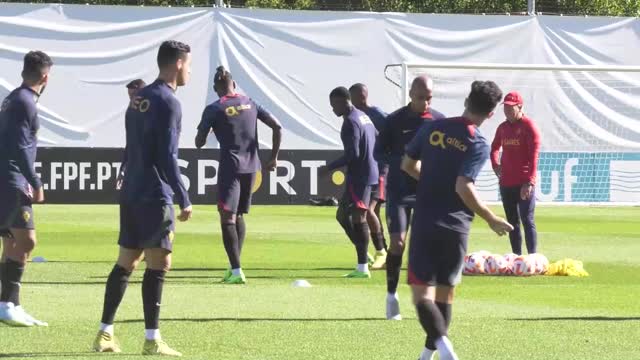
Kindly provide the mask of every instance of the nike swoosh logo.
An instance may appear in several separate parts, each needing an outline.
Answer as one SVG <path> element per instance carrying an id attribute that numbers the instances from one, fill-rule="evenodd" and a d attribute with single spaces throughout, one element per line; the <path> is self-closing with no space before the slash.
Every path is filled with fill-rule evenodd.
<path id="1" fill-rule="evenodd" d="M 408 132 L 412 132 L 415 130 L 403 130 L 403 132 L 402 130 L 403 134 L 410 133 Z"/>
<path id="2" fill-rule="evenodd" d="M 156 303 L 156 306 L 160 307 L 162 305 L 160 303 Z"/>

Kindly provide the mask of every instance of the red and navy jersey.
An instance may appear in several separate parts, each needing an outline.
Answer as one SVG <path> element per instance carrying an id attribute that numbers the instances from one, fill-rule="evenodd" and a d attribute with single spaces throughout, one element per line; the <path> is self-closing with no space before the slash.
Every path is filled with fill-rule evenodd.
<path id="1" fill-rule="evenodd" d="M 491 148 L 491 161 L 494 168 L 501 164 L 500 186 L 518 186 L 526 183 L 535 184 L 537 172 L 537 166 L 540 147 L 540 135 L 535 123 L 529 118 L 523 115 L 523 118 L 513 123 L 505 121 L 498 126 Z M 499 159 L 499 152 L 502 147 L 502 155 Z"/>
<path id="2" fill-rule="evenodd" d="M 384 126 L 380 133 L 376 147 L 375 152 L 377 160 L 385 162 L 389 165 L 389 172 L 387 182 L 387 189 L 388 193 L 402 196 L 415 194 L 416 188 L 416 181 L 403 172 L 400 167 L 402 158 L 405 153 L 405 148 L 414 137 L 420 128 L 428 121 L 446 118 L 443 114 L 434 109 L 429 108 L 426 112 L 420 114 L 412 111 L 409 105 L 407 105 L 390 114 L 385 121 Z"/>
<path id="3" fill-rule="evenodd" d="M 344 148 L 344 155 L 328 165 L 330 170 L 345 166 L 347 167 L 347 182 L 355 184 L 374 185 L 378 183 L 379 178 L 378 166 L 373 153 L 376 141 L 377 131 L 372 121 L 364 112 L 352 107 L 351 112 L 343 117 L 343 124 L 341 130 L 341 138 Z"/>
<path id="4" fill-rule="evenodd" d="M 34 168 L 37 151 L 37 133 L 39 129 L 39 124 L 36 101 L 39 95 L 29 87 L 21 86 L 10 93 L 2 102 L 0 108 L 0 189 L 16 189 L 27 193 L 28 184 L 35 189 L 41 188 L 42 183 Z"/>
<path id="5" fill-rule="evenodd" d="M 255 173 L 261 169 L 260 160 L 258 154 L 259 147 L 257 129 L 257 119 L 263 120 L 271 118 L 271 114 L 247 96 L 236 94 L 229 96 L 225 96 L 206 107 L 202 115 L 202 119 L 198 127 L 198 132 L 208 132 L 212 129 L 220 145 L 220 171 L 239 174 L 248 173 Z"/>
<path id="6" fill-rule="evenodd" d="M 433 224 L 461 233 L 468 233 L 474 214 L 463 202 L 456 192 L 455 188 L 457 177 L 461 176 L 466 177 L 474 181 L 489 157 L 489 145 L 487 141 L 474 124 L 466 118 L 459 117 L 434 121 L 424 127 L 420 131 L 407 147 L 407 154 L 410 158 L 421 161 L 421 172 L 418 184 L 415 209 L 414 224 L 428 225 Z"/>
<path id="7" fill-rule="evenodd" d="M 127 163 L 121 191 L 120 203 L 127 204 L 156 203 L 161 204 L 173 204 L 174 193 L 179 206 L 183 209 L 191 205 L 187 191 L 181 179 L 178 163 L 178 149 L 182 115 L 181 106 L 172 89 L 167 83 L 161 80 L 156 81 L 139 91 L 127 110 L 125 118 L 126 138 L 126 146 L 125 150 Z"/>

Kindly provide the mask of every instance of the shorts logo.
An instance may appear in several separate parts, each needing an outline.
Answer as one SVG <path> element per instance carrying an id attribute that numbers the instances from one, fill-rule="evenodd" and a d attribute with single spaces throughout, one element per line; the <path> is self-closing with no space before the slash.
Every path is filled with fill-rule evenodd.
<path id="1" fill-rule="evenodd" d="M 443 149 L 447 149 L 445 143 L 453 147 L 462 152 L 466 152 L 467 147 L 462 140 L 452 137 L 446 136 L 445 132 L 437 131 L 433 131 L 429 138 L 429 143 L 433 146 L 439 146 Z"/>
<path id="2" fill-rule="evenodd" d="M 172 243 L 174 240 L 175 235 L 173 231 L 170 231 L 168 235 L 169 241 Z"/>
<path id="3" fill-rule="evenodd" d="M 363 115 L 359 117 L 359 121 L 364 125 L 365 124 L 373 123 L 367 115 Z"/>
<path id="4" fill-rule="evenodd" d="M 26 223 L 28 223 L 31 217 L 31 215 L 28 211 L 24 211 L 22 215 L 23 219 Z"/>

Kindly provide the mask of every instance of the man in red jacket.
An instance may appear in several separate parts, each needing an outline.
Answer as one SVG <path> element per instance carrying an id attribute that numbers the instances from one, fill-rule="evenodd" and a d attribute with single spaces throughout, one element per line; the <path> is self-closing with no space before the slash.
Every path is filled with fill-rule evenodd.
<path id="1" fill-rule="evenodd" d="M 513 253 L 522 255 L 522 236 L 520 230 L 520 219 L 523 224 L 527 249 L 529 254 L 537 252 L 537 234 L 534 220 L 536 171 L 540 146 L 540 134 L 534 122 L 523 113 L 523 98 L 518 92 L 511 92 L 505 96 L 504 105 L 505 121 L 498 126 L 491 148 L 491 160 L 493 168 L 500 181 L 500 192 L 507 219 L 514 229 L 509 235 Z M 499 153 L 502 147 L 502 155 L 500 158 Z"/>

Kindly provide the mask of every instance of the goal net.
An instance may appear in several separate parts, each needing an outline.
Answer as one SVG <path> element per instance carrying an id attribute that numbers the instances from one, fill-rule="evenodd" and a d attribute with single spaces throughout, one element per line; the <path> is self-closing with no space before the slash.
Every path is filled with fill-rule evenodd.
<path id="1" fill-rule="evenodd" d="M 524 98 L 524 112 L 536 122 L 541 133 L 542 144 L 538 169 L 537 200 L 543 202 L 578 203 L 603 203 L 640 204 L 640 67 L 487 64 L 431 63 L 419 64 L 405 63 L 386 67 L 385 76 L 401 88 L 399 101 L 409 103 L 409 87 L 412 79 L 419 75 L 427 75 L 435 81 L 432 107 L 449 116 L 459 116 L 463 110 L 464 101 L 473 80 L 491 80 L 497 83 L 505 94 L 517 90 Z M 498 181 L 488 162 L 476 183 L 484 200 L 499 201 Z M 481 131 L 490 142 L 493 138 L 497 127 L 505 118 L 500 105 L 492 118 L 482 125 Z"/>

